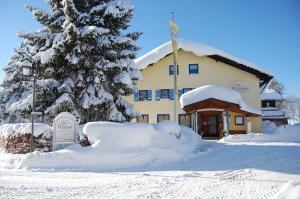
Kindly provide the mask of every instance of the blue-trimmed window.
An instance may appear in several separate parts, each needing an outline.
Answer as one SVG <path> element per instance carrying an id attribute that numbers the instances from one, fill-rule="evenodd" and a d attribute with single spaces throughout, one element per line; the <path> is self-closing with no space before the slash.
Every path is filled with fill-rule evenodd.
<path id="1" fill-rule="evenodd" d="M 199 65 L 197 64 L 189 64 L 189 74 L 199 74 Z"/>
<path id="2" fill-rule="evenodd" d="M 155 97 L 157 101 L 161 100 L 162 99 L 167 99 L 174 100 L 174 89 L 157 89 L 155 93 L 156 95 Z"/>
<path id="3" fill-rule="evenodd" d="M 170 120 L 170 114 L 157 114 L 157 123 L 161 122 L 159 121 Z"/>
<path id="4" fill-rule="evenodd" d="M 174 75 L 174 65 L 169 65 L 169 74 L 170 76 Z M 179 67 L 177 64 L 177 75 L 179 75 Z"/>
<path id="5" fill-rule="evenodd" d="M 179 125 L 186 126 L 191 128 L 192 124 L 191 118 L 191 114 L 179 114 L 178 117 Z"/>
<path id="6" fill-rule="evenodd" d="M 183 94 L 189 91 L 193 90 L 193 88 L 182 88 L 178 90 L 178 95 L 179 97 Z"/>
<path id="7" fill-rule="evenodd" d="M 152 101 L 152 90 L 139 90 L 135 92 L 134 95 L 134 101 Z"/>

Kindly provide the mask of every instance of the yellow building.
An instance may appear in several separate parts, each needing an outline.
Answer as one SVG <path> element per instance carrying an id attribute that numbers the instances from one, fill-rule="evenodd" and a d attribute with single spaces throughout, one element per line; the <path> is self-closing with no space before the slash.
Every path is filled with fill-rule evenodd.
<path id="1" fill-rule="evenodd" d="M 130 103 L 134 104 L 141 114 L 137 121 L 142 122 L 156 123 L 163 120 L 176 120 L 179 124 L 191 127 L 203 137 L 222 137 L 226 131 L 233 134 L 237 133 L 256 132 L 261 132 L 261 101 L 260 96 L 261 88 L 269 82 L 272 77 L 272 75 L 255 66 L 255 65 L 234 57 L 210 46 L 194 42 L 181 40 L 178 43 L 178 69 L 177 74 L 179 95 L 192 92 L 198 88 L 197 94 L 204 96 L 208 93 L 212 93 L 201 100 L 182 106 L 181 105 L 178 98 L 174 99 L 174 70 L 171 42 L 168 42 L 144 55 L 135 60 L 135 64 L 141 71 L 144 80 L 138 82 L 138 89 L 133 96 L 129 96 L 127 99 Z M 238 103 L 220 98 L 215 97 L 214 92 L 208 92 L 204 89 L 210 89 L 215 87 L 224 88 L 229 88 L 225 96 L 233 95 L 230 91 L 235 90 L 234 95 L 240 96 L 242 102 Z M 176 101 L 176 118 L 174 119 L 174 100 Z M 212 87 L 208 87 L 205 85 L 212 85 Z"/>

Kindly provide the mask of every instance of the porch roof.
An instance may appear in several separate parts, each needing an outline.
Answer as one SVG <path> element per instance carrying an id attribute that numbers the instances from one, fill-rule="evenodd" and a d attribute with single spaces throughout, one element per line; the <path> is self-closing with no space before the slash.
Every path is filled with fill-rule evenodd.
<path id="1" fill-rule="evenodd" d="M 202 109 L 222 109 L 239 113 L 247 115 L 252 115 L 259 116 L 261 115 L 261 111 L 251 106 L 241 99 L 241 95 L 236 91 L 232 89 L 221 86 L 211 85 L 207 85 L 205 86 L 199 87 L 184 94 L 180 98 L 181 107 L 187 112 L 198 111 Z"/>

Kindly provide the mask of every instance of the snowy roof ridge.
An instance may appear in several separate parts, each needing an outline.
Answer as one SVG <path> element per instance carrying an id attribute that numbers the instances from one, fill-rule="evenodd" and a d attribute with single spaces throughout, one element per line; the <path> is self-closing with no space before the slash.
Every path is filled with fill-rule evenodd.
<path id="1" fill-rule="evenodd" d="M 262 69 L 254 64 L 231 55 L 215 48 L 211 46 L 197 42 L 192 41 L 188 40 L 184 40 L 180 39 L 178 42 L 178 49 L 183 49 L 184 51 L 191 52 L 198 56 L 208 56 L 217 55 L 228 59 L 243 65 L 246 67 L 256 70 L 268 76 L 273 76 L 272 73 Z M 134 60 L 134 62 L 137 68 L 141 70 L 146 68 L 146 67 L 159 61 L 159 60 L 172 53 L 172 45 L 171 41 L 169 41 L 156 48 L 141 56 Z"/>

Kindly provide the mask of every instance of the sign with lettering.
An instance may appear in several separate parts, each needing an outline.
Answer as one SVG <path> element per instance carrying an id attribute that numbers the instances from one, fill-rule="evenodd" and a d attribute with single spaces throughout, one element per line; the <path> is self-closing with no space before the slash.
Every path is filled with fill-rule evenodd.
<path id="1" fill-rule="evenodd" d="M 76 136 L 76 119 L 71 113 L 65 112 L 61 112 L 55 119 L 53 125 L 53 143 L 62 143 L 75 142 Z"/>
<path id="2" fill-rule="evenodd" d="M 240 93 L 244 93 L 248 91 L 249 91 L 250 88 L 248 82 L 244 82 L 244 81 L 237 80 L 237 81 L 232 82 L 231 87 L 232 89 Z"/>

